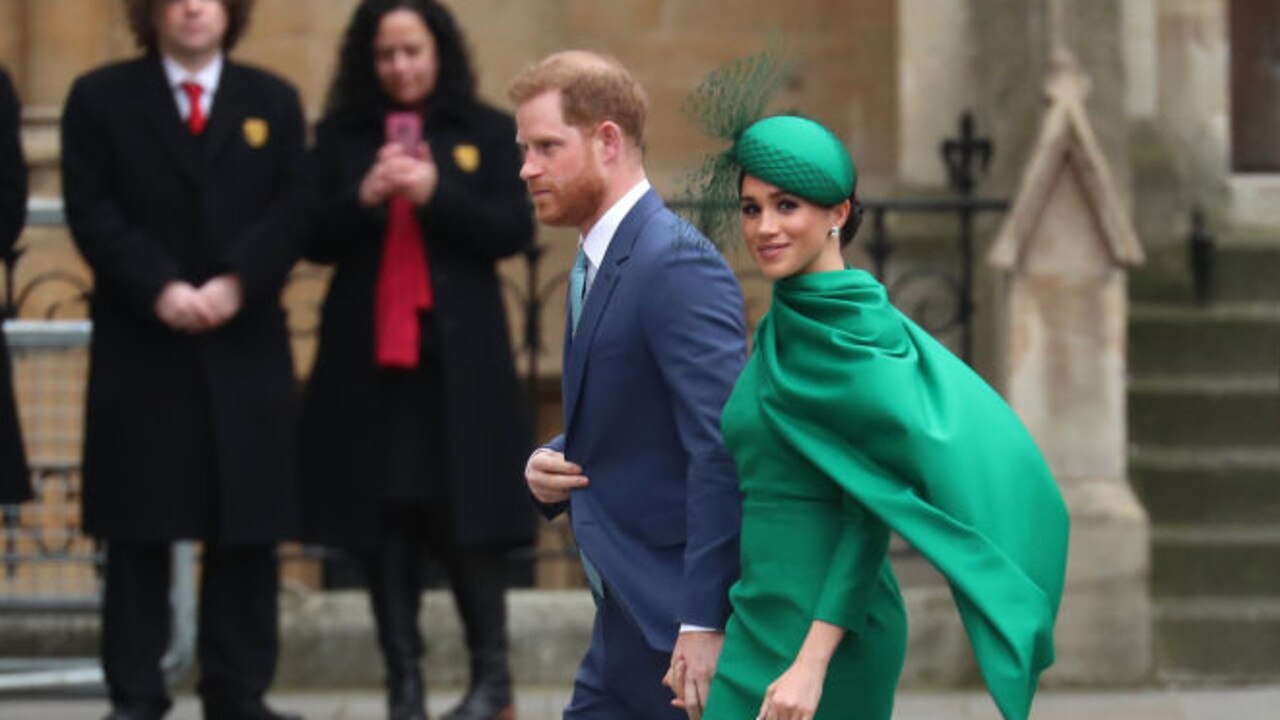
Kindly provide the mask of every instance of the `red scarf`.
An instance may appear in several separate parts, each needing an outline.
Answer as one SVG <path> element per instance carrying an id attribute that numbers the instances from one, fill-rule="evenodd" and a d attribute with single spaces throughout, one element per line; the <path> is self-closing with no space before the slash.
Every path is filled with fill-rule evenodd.
<path id="1" fill-rule="evenodd" d="M 375 296 L 375 356 L 378 367 L 410 369 L 418 367 L 420 358 L 421 312 L 432 309 L 434 302 L 423 235 L 410 200 L 394 195 L 389 201 L 387 225 Z"/>

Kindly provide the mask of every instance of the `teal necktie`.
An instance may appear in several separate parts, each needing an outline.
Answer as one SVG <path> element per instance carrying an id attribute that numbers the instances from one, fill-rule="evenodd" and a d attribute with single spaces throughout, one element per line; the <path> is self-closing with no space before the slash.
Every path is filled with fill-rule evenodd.
<path id="1" fill-rule="evenodd" d="M 605 595 L 605 587 L 599 572 L 583 551 L 579 548 L 579 554 L 583 569 L 594 601 L 597 606 L 601 603 Z"/>
<path id="2" fill-rule="evenodd" d="M 568 298 L 570 311 L 571 333 L 576 332 L 585 297 L 588 260 L 584 251 L 580 245 L 569 274 L 568 291 Z M 598 606 L 602 600 L 604 595 L 604 584 L 598 571 L 584 553 L 579 549 L 580 557 L 585 575 L 593 597 Z"/>
<path id="3" fill-rule="evenodd" d="M 585 294 L 588 260 L 584 251 L 580 245 L 569 275 L 568 299 L 570 308 L 571 334 L 575 332 L 581 315 Z"/>

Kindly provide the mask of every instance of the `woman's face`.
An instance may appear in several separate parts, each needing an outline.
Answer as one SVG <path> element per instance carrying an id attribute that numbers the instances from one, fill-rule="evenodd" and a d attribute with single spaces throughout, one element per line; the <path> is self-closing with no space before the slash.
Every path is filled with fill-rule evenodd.
<path id="1" fill-rule="evenodd" d="M 412 10 L 401 8 L 387 13 L 381 19 L 373 41 L 374 69 L 382 90 L 397 104 L 405 106 L 417 106 L 423 104 L 435 88 L 438 74 L 438 59 L 435 39 L 421 16 Z"/>
<path id="2" fill-rule="evenodd" d="M 843 269 L 845 263 L 840 253 L 839 238 L 831 234 L 831 228 L 841 226 L 848 217 L 849 207 L 847 201 L 832 208 L 824 208 L 747 174 L 743 179 L 740 195 L 740 208 L 744 239 L 763 275 L 772 280 L 803 274 Z"/>

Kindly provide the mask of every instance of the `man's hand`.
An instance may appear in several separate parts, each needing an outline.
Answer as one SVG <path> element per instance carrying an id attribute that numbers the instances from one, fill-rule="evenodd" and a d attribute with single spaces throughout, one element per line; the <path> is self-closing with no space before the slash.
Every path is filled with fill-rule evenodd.
<path id="1" fill-rule="evenodd" d="M 691 720 L 700 720 L 707 698 L 711 681 L 724 641 L 724 633 L 719 631 L 687 631 L 679 634 L 673 651 L 671 665 L 662 682 L 674 692 L 676 697 L 672 704 L 685 710 Z"/>
<path id="2" fill-rule="evenodd" d="M 550 505 L 561 503 L 568 500 L 572 490 L 585 487 L 589 484 L 588 478 L 582 475 L 582 468 L 576 464 L 565 460 L 563 453 L 546 449 L 539 449 L 530 456 L 526 466 L 526 480 L 531 492 L 538 501 Z"/>
<path id="3" fill-rule="evenodd" d="M 198 292 L 203 303 L 208 323 L 207 329 L 213 329 L 224 324 L 236 316 L 242 307 L 243 299 L 242 283 L 238 276 L 233 274 L 222 274 L 209 279 L 201 287 Z"/>
<path id="4" fill-rule="evenodd" d="M 186 281 L 172 281 L 165 285 L 157 297 L 154 307 L 155 314 L 164 324 L 174 330 L 185 333 L 198 333 L 208 329 L 212 320 L 212 315 L 199 291 Z"/>

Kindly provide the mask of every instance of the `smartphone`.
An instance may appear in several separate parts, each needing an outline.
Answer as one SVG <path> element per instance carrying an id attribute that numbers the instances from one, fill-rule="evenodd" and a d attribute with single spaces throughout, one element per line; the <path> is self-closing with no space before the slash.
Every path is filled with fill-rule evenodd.
<path id="1" fill-rule="evenodd" d="M 422 139 L 422 118 L 418 113 L 410 111 L 395 111 L 387 114 L 385 121 L 385 131 L 386 141 L 400 144 L 406 154 L 410 156 L 414 155 Z"/>

